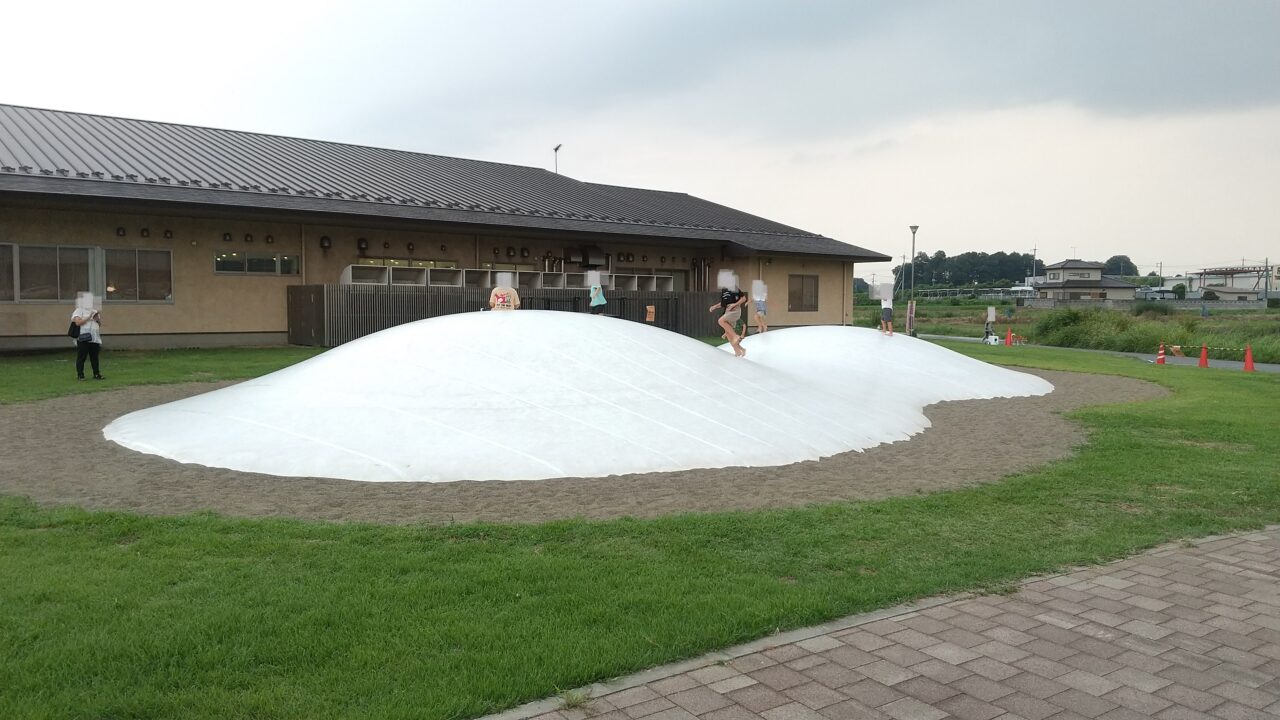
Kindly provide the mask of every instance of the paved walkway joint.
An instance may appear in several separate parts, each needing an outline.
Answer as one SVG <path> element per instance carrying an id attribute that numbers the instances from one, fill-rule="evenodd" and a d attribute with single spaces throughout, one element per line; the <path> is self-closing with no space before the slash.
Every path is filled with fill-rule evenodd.
<path id="1" fill-rule="evenodd" d="M 1079 720 L 1195 719 L 1248 720 L 1280 716 L 1280 527 L 1264 531 L 1172 544 L 1111 564 L 1024 582 L 1015 594 L 937 599 L 792 632 L 584 689 L 592 698 L 586 706 L 567 709 L 554 697 L 489 717 L 493 720 L 759 720 L 943 720 Z"/>

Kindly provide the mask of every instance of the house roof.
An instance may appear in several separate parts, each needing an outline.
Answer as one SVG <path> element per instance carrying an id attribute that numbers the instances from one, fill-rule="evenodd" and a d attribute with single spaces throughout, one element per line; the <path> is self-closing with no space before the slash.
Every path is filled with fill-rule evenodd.
<path id="1" fill-rule="evenodd" d="M 1105 263 L 1090 262 L 1077 259 L 1069 259 L 1057 263 L 1045 266 L 1045 269 L 1103 269 L 1106 267 Z"/>
<path id="2" fill-rule="evenodd" d="M 1035 287 L 1039 289 L 1056 289 L 1089 288 L 1097 289 L 1104 288 L 1136 288 L 1140 286 L 1105 276 L 1099 280 L 1073 279 L 1041 283 Z"/>
<path id="3" fill-rule="evenodd" d="M 539 168 L 313 140 L 0 104 L 0 191 L 130 199 L 414 219 L 480 225 L 730 242 L 753 252 L 817 255 L 850 260 L 883 261 L 890 257 L 685 194 L 584 182 Z"/>

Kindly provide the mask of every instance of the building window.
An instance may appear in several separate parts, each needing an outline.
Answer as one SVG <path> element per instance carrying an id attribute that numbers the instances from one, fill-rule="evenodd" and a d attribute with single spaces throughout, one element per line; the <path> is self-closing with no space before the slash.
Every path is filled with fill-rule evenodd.
<path id="1" fill-rule="evenodd" d="M 106 300 L 114 302 L 159 301 L 172 301 L 172 265 L 171 252 L 166 250 L 107 249 L 105 253 L 106 281 Z"/>
<path id="2" fill-rule="evenodd" d="M 172 272 L 172 257 L 170 251 L 137 250 L 139 300 L 172 300 L 173 293 Z"/>
<path id="3" fill-rule="evenodd" d="M 19 246 L 4 243 L 0 248 L 0 301 L 74 301 L 79 292 L 101 293 L 105 287 L 105 301 L 172 301 L 171 251 L 164 250 L 105 249 L 92 247 L 48 246 Z"/>
<path id="4" fill-rule="evenodd" d="M 277 256 L 273 255 L 265 255 L 251 254 L 246 257 L 245 265 L 247 272 L 251 274 L 278 274 Z"/>
<path id="5" fill-rule="evenodd" d="M 77 292 L 90 291 L 90 248 L 25 246 L 16 248 L 17 262 L 15 283 L 11 259 L 8 268 L 9 295 L 14 295 L 13 288 L 17 288 L 16 296 L 7 299 L 28 300 L 74 300 Z M 4 281 L 0 281 L 0 288 L 4 288 Z M 0 298 L 5 294 L 0 290 Z"/>
<path id="6" fill-rule="evenodd" d="M 1048 274 L 1049 281 L 1050 280 L 1056 280 L 1060 279 L 1060 274 L 1057 272 L 1052 272 Z"/>
<path id="7" fill-rule="evenodd" d="M 14 261 L 14 245 L 0 245 L 0 301 L 14 301 L 16 297 L 16 269 Z"/>
<path id="8" fill-rule="evenodd" d="M 794 312 L 812 312 L 818 310 L 818 275 L 789 275 L 788 310 Z"/>
<path id="9" fill-rule="evenodd" d="M 1067 275 L 1070 278 L 1087 279 L 1092 275 L 1088 272 L 1068 272 Z"/>
<path id="10" fill-rule="evenodd" d="M 280 254 L 222 252 L 215 252 L 215 272 L 221 274 L 281 275 L 300 275 L 300 255 Z"/>

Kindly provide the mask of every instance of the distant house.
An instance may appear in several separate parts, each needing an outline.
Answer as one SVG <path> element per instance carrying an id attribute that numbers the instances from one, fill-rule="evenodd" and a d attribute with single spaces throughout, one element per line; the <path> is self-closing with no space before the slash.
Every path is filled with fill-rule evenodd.
<path id="1" fill-rule="evenodd" d="M 1104 263 L 1090 262 L 1077 259 L 1070 259 L 1051 265 L 1045 266 L 1045 281 L 1035 286 L 1040 299 L 1068 300 L 1133 300 L 1138 286 L 1110 277 L 1103 276 Z"/>

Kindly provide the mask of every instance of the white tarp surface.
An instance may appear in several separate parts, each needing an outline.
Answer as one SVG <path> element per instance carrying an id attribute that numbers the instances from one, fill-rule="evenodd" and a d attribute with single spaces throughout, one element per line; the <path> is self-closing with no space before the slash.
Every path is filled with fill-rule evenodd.
<path id="1" fill-rule="evenodd" d="M 907 438 L 929 426 L 921 408 L 939 400 L 1039 395 L 1053 390 L 1043 379 L 982 363 L 920 340 L 860 328 L 816 327 L 773 331 L 745 340 L 748 356 L 741 360 L 701 342 L 639 323 L 583 314 L 525 311 L 459 314 L 410 323 L 371 335 L 280 371 L 230 387 L 125 415 L 104 428 L 106 438 L 131 449 L 187 463 L 277 475 L 375 481 L 525 480 L 735 466 L 771 466 L 819 458 Z"/>

